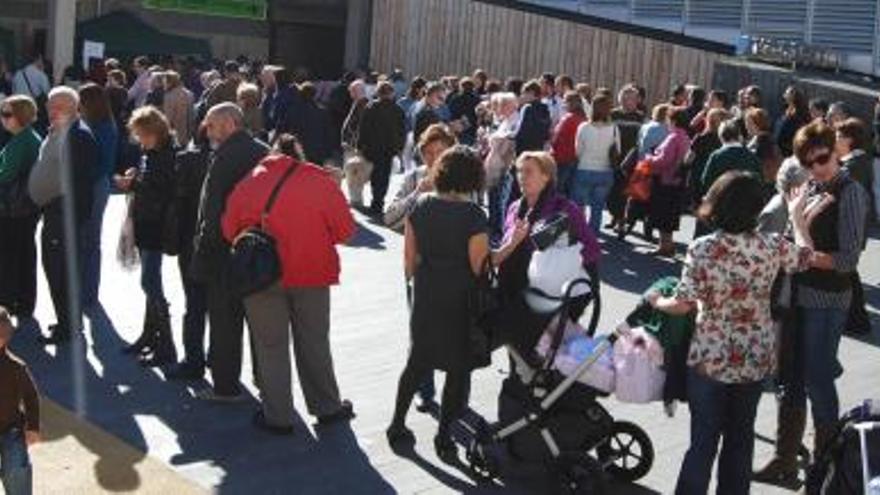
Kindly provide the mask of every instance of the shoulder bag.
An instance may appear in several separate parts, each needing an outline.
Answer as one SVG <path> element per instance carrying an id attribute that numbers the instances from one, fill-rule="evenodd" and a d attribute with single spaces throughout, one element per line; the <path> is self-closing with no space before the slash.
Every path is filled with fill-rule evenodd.
<path id="1" fill-rule="evenodd" d="M 241 297 L 246 297 L 269 288 L 280 279 L 282 271 L 281 263 L 276 248 L 276 242 L 267 229 L 267 222 L 269 214 L 282 187 L 292 175 L 298 167 L 298 163 L 294 163 L 283 175 L 272 191 L 261 213 L 260 225 L 248 228 L 236 237 L 232 244 L 229 265 L 229 275 L 230 283 Z"/>

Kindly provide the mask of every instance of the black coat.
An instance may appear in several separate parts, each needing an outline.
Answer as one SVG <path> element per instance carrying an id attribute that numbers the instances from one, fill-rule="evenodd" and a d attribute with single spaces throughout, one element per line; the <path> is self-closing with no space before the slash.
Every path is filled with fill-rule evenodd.
<path id="1" fill-rule="evenodd" d="M 526 105 L 523 111 L 522 121 L 515 139 L 516 143 L 516 153 L 518 155 L 525 151 L 542 151 L 550 136 L 550 130 L 552 122 L 548 107 L 543 103 L 537 100 Z"/>
<path id="2" fill-rule="evenodd" d="M 73 182 L 75 217 L 79 225 L 90 219 L 93 200 L 93 179 L 96 169 L 99 165 L 99 151 L 97 143 L 91 131 L 82 121 L 78 120 L 71 125 L 67 136 L 73 171 Z"/>
<path id="3" fill-rule="evenodd" d="M 135 227 L 135 238 L 136 244 L 139 248 L 151 250 L 163 250 L 163 229 L 169 210 L 169 205 L 174 201 L 175 185 L 175 150 L 169 141 L 167 144 L 158 149 L 145 151 L 142 157 L 138 173 L 132 187 L 134 194 L 132 213 Z"/>
<path id="4" fill-rule="evenodd" d="M 239 181 L 247 175 L 267 154 L 269 150 L 267 145 L 255 139 L 245 131 L 241 130 L 229 137 L 215 152 L 208 169 L 200 195 L 196 233 L 194 241 L 195 245 L 192 273 L 196 280 L 205 283 L 215 281 L 224 272 L 229 254 L 229 245 L 222 236 L 221 221 L 227 198 Z"/>
<path id="5" fill-rule="evenodd" d="M 192 250 L 193 240 L 196 233 L 200 195 L 209 164 L 210 158 L 210 148 L 205 145 L 198 148 L 187 149 L 178 153 L 176 159 L 176 203 L 180 236 L 180 244 L 183 251 Z"/>
<path id="6" fill-rule="evenodd" d="M 401 151 L 405 143 L 405 136 L 404 111 L 391 99 L 378 99 L 368 104 L 362 117 L 357 147 L 368 160 L 375 162 L 384 162 Z"/>
<path id="7" fill-rule="evenodd" d="M 321 165 L 330 157 L 334 148 L 339 143 L 334 144 L 334 140 L 338 141 L 338 135 L 334 130 L 329 112 L 315 102 L 309 101 L 304 104 L 304 119 L 308 124 L 303 129 L 299 136 L 307 159 L 310 162 Z"/>
<path id="8" fill-rule="evenodd" d="M 415 143 L 418 143 L 422 133 L 431 125 L 433 124 L 442 122 L 436 110 L 428 105 L 422 105 L 420 110 L 416 113 L 413 131 L 413 138 Z M 417 102 L 416 105 L 420 105 Z"/>
<path id="9" fill-rule="evenodd" d="M 458 120 L 465 116 L 470 126 L 462 132 L 461 138 L 463 142 L 472 143 L 475 141 L 477 132 L 477 123 L 476 108 L 482 101 L 480 97 L 473 92 L 464 92 L 456 95 L 450 99 L 449 104 L 450 113 L 453 120 Z"/>

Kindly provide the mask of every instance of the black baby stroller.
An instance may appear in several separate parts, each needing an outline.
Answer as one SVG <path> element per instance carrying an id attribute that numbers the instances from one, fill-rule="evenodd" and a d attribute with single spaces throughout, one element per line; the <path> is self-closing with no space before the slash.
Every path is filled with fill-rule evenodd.
<path id="1" fill-rule="evenodd" d="M 593 312 L 586 333 L 592 337 L 596 329 L 600 312 L 596 279 L 590 275 L 567 282 L 561 298 L 531 292 L 530 297 L 544 297 L 555 300 L 551 344 L 547 354 L 539 363 L 523 349 L 510 344 L 504 344 L 511 358 L 511 374 L 504 382 L 499 400 L 499 422 L 495 425 L 482 425 L 467 449 L 467 459 L 474 472 L 489 478 L 498 476 L 500 457 L 497 447 L 504 445 L 512 458 L 527 462 L 543 462 L 552 470 L 561 493 L 583 494 L 604 492 L 605 473 L 620 481 L 635 481 L 648 473 L 653 462 L 654 452 L 650 438 L 641 428 L 632 423 L 616 420 L 596 399 L 608 395 L 579 381 L 619 337 L 617 332 L 603 338 L 594 350 L 568 377 L 555 368 L 554 361 L 563 341 L 570 308 L 575 299 L 586 299 Z"/>

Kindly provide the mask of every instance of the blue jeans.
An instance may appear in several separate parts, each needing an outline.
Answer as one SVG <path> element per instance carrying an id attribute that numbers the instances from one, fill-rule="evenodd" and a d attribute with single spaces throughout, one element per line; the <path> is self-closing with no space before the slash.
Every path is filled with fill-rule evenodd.
<path id="1" fill-rule="evenodd" d="M 97 303 L 101 276 L 101 240 L 103 219 L 110 192 L 110 183 L 109 178 L 100 178 L 93 186 L 93 200 L 91 214 L 81 228 L 82 263 L 81 267 L 82 305 L 87 308 Z"/>
<path id="2" fill-rule="evenodd" d="M 22 429 L 15 427 L 9 431 L 0 435 L 0 479 L 7 495 L 30 495 L 32 491 L 32 469 L 27 446 Z"/>
<path id="3" fill-rule="evenodd" d="M 572 196 L 572 200 L 581 207 L 589 206 L 590 210 L 590 216 L 589 223 L 595 234 L 598 235 L 601 227 L 602 213 L 605 207 L 606 202 L 614 183 L 614 172 L 611 170 L 604 171 L 582 170 L 578 169 L 575 174 Z"/>
<path id="4" fill-rule="evenodd" d="M 718 451 L 718 443 L 723 440 L 718 466 L 718 483 L 717 494 L 722 495 L 745 495 L 749 494 L 754 445 L 754 425 L 758 404 L 762 390 L 762 383 L 726 384 L 704 376 L 690 368 L 687 381 L 689 407 L 691 419 L 691 436 L 690 445 L 682 464 L 676 488 L 675 495 L 705 495 L 708 491 L 712 468 Z"/>
<path id="5" fill-rule="evenodd" d="M 510 173 L 504 173 L 499 180 L 499 183 L 488 190 L 489 225 L 490 241 L 493 246 L 499 246 L 503 239 L 504 231 L 504 225 L 508 202 L 510 196 L 512 179 Z"/>
<path id="6" fill-rule="evenodd" d="M 797 308 L 801 312 L 800 347 L 797 351 L 802 353 L 802 381 L 794 380 L 795 384 L 802 384 L 802 387 L 793 386 L 788 398 L 794 406 L 806 408 L 806 398 L 809 398 L 814 425 L 826 425 L 836 422 L 839 418 L 839 400 L 834 380 L 842 374 L 842 368 L 837 358 L 838 349 L 843 329 L 849 313 L 843 309 L 829 309 Z"/>
<path id="7" fill-rule="evenodd" d="M 571 199 L 572 195 L 574 178 L 577 167 L 577 162 L 571 163 L 560 163 L 557 169 L 557 192 L 567 198 Z"/>
<path id="8" fill-rule="evenodd" d="M 149 300 L 165 302 L 162 275 L 162 268 L 163 252 L 154 250 L 140 249 L 141 273 L 141 285 L 145 294 Z"/>

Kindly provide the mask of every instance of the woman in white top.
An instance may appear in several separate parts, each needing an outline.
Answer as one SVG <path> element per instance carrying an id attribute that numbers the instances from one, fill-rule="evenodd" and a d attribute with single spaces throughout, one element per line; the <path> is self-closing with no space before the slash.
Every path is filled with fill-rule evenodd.
<path id="1" fill-rule="evenodd" d="M 613 156 L 620 153 L 620 136 L 616 125 L 611 122 L 612 99 L 604 94 L 593 98 L 590 120 L 580 125 L 576 134 L 575 148 L 578 159 L 578 168 L 575 175 L 572 198 L 579 206 L 589 206 L 590 210 L 589 222 L 592 229 L 598 235 L 601 224 L 602 212 L 609 194 L 614 183 Z"/>

